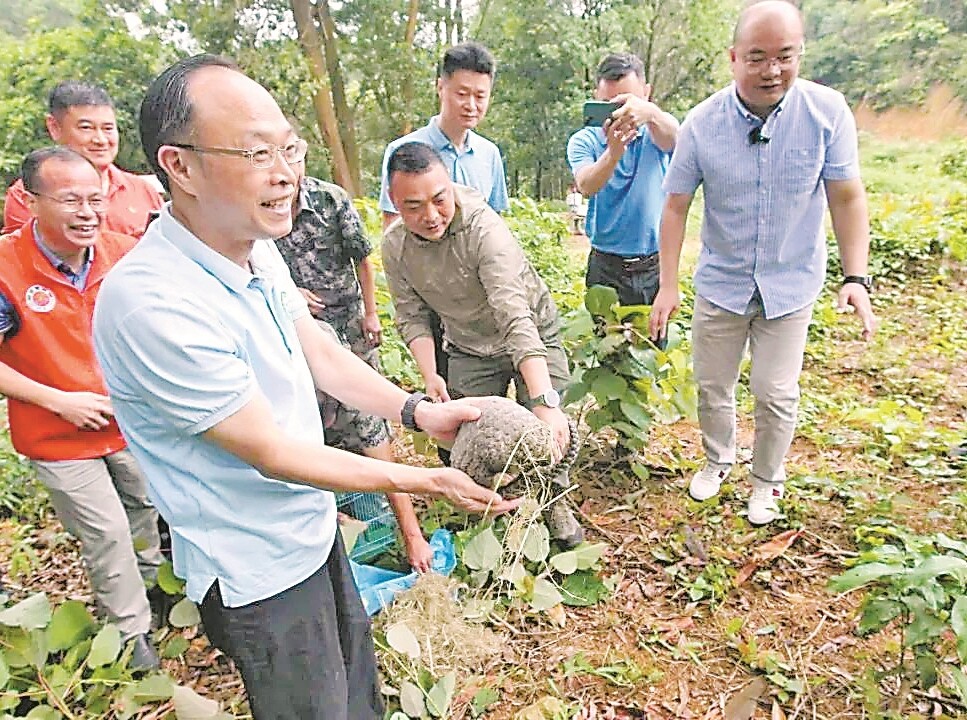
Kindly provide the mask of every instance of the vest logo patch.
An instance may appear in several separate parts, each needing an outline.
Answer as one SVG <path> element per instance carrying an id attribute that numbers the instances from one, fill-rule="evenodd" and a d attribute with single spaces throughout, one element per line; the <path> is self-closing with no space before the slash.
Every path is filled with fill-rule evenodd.
<path id="1" fill-rule="evenodd" d="M 25 301 L 28 308 L 36 312 L 45 313 L 52 311 L 56 305 L 56 298 L 52 290 L 42 285 L 31 285 L 26 291 L 25 296 Z"/>

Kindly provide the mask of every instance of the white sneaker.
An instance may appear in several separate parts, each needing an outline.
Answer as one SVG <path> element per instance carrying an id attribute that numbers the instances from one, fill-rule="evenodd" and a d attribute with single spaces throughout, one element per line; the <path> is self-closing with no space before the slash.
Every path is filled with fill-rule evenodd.
<path id="1" fill-rule="evenodd" d="M 777 503 L 784 496 L 784 485 L 775 483 L 760 483 L 753 480 L 753 489 L 748 504 L 748 521 L 754 525 L 764 525 L 773 521 L 781 513 Z"/>
<path id="2" fill-rule="evenodd" d="M 719 492 L 722 483 L 732 469 L 732 465 L 720 465 L 712 463 L 708 463 L 693 476 L 689 484 L 689 493 L 692 498 L 698 501 L 704 501 L 716 496 Z"/>

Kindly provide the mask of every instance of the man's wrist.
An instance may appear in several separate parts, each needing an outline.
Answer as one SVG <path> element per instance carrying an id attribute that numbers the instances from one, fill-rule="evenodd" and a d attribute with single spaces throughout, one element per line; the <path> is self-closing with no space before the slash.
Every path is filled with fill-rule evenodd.
<path id="1" fill-rule="evenodd" d="M 424 401 L 430 401 L 430 399 L 425 393 L 419 392 L 415 392 L 410 394 L 404 403 L 400 413 L 401 422 L 404 427 L 412 431 L 420 431 L 421 428 L 416 419 L 418 406 Z"/>
<path id="2" fill-rule="evenodd" d="M 858 275 L 846 274 L 842 282 L 842 285 L 852 284 L 856 284 L 860 285 L 870 293 L 872 289 L 872 276 L 868 275 Z"/>

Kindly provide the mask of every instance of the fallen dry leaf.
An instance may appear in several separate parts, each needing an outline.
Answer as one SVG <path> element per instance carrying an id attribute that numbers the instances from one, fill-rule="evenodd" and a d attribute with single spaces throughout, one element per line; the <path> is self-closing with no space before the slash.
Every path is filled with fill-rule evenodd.
<path id="1" fill-rule="evenodd" d="M 562 604 L 558 604 L 546 610 L 545 613 L 550 620 L 560 627 L 564 627 L 566 623 L 566 614 Z"/>
<path id="2" fill-rule="evenodd" d="M 760 565 L 767 563 L 783 554 L 802 534 L 803 530 L 789 530 L 777 535 L 754 550 L 750 560 L 737 574 L 733 584 L 738 587 L 748 580 Z"/>
<path id="3" fill-rule="evenodd" d="M 786 720 L 786 715 L 777 700 L 773 699 L 771 715 L 771 720 Z"/>
<path id="4" fill-rule="evenodd" d="M 764 678 L 756 677 L 747 685 L 730 698 L 724 709 L 724 720 L 750 720 L 756 708 L 758 699 L 767 691 L 767 684 Z"/>

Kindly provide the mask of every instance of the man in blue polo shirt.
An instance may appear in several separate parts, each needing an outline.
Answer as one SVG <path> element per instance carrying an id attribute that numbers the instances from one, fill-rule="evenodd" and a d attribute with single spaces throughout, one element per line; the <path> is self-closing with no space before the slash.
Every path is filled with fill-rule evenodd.
<path id="1" fill-rule="evenodd" d="M 651 311 L 652 338 L 663 336 L 668 318 L 679 307 L 678 268 L 689 205 L 699 185 L 705 190 L 702 245 L 695 276 L 695 303 L 692 333 L 695 376 L 699 392 L 699 417 L 707 463 L 690 481 L 689 492 L 697 501 L 714 497 L 736 460 L 734 391 L 746 345 L 751 353 L 750 389 L 755 397 L 755 433 L 748 520 L 754 524 L 770 523 L 778 514 L 785 481 L 784 458 L 795 432 L 801 367 L 812 307 L 826 279 L 826 247 L 823 223 L 827 200 L 845 274 L 837 300 L 842 311 L 852 306 L 862 323 L 864 338 L 869 338 L 876 326 L 868 293 L 869 224 L 864 188 L 860 178 L 855 121 L 841 93 L 797 78 L 803 47 L 803 20 L 797 7 L 781 0 L 768 0 L 750 5 L 741 13 L 729 52 L 734 82 L 695 107 L 685 120 L 664 186 L 668 194 L 661 225 L 660 289 Z"/>
<path id="2" fill-rule="evenodd" d="M 651 305 L 658 288 L 658 229 L 664 194 L 661 187 L 678 132 L 678 121 L 650 100 L 651 89 L 645 80 L 643 62 L 633 54 L 608 54 L 599 65 L 596 76 L 595 97 L 599 100 L 614 102 L 621 106 L 602 127 L 585 127 L 572 135 L 567 144 L 567 159 L 579 191 L 590 198 L 585 224 L 591 246 L 586 275 L 586 286 L 603 285 L 616 289 L 622 305 Z"/>
<path id="3" fill-rule="evenodd" d="M 103 282 L 94 317 L 95 346 L 119 424 L 148 479 L 151 495 L 171 528 L 175 573 L 186 580 L 186 595 L 200 605 L 207 635 L 239 666 L 255 719 L 375 720 L 384 716 L 370 630 L 337 529 L 333 489 L 425 493 L 442 496 L 471 511 L 483 511 L 489 502 L 497 513 L 515 507 L 451 468 L 425 469 L 384 462 L 325 446 L 315 388 L 361 410 L 451 439 L 460 423 L 480 416 L 470 402 L 433 403 L 395 387 L 316 325 L 277 252 L 256 251 L 264 242 L 290 233 L 292 202 L 307 149 L 268 92 L 223 58 L 202 55 L 184 59 L 164 71 L 149 87 L 141 109 L 140 128 L 145 154 L 172 198 L 138 244 Z"/>
<path id="4" fill-rule="evenodd" d="M 390 198 L 387 173 L 388 159 L 397 147 L 407 142 L 422 142 L 431 146 L 441 155 L 454 182 L 472 187 L 480 192 L 495 211 L 504 212 L 509 206 L 504 168 L 499 149 L 495 144 L 474 131 L 485 116 L 489 107 L 495 72 L 495 61 L 491 53 L 479 43 L 469 42 L 450 47 L 443 56 L 436 86 L 441 112 L 430 119 L 427 125 L 393 141 L 387 147 L 383 156 L 379 205 L 384 214 L 384 229 L 399 216 Z"/>

